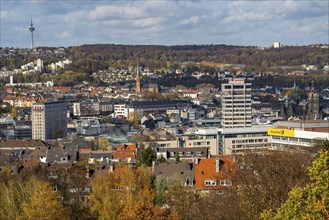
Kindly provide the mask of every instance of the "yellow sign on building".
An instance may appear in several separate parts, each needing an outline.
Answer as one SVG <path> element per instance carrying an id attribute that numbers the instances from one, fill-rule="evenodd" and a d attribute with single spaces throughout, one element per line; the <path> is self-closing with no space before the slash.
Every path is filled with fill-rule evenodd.
<path id="1" fill-rule="evenodd" d="M 295 131 L 293 130 L 283 129 L 269 128 L 267 132 L 268 135 L 271 136 L 276 136 L 291 137 L 295 137 Z"/>

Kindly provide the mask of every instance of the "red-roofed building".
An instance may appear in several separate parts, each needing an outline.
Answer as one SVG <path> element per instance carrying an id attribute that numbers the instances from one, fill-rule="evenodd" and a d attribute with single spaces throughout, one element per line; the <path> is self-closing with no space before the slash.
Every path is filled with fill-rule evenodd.
<path id="1" fill-rule="evenodd" d="M 136 148 L 134 144 L 120 144 L 122 145 L 118 145 L 117 149 L 115 151 L 113 156 L 114 160 L 124 160 L 128 163 L 130 163 L 134 160 L 135 160 L 137 156 L 137 152 Z"/>
<path id="2" fill-rule="evenodd" d="M 223 190 L 227 187 L 232 186 L 232 179 L 234 175 L 235 171 L 235 166 L 232 158 L 207 158 L 205 159 L 200 159 L 196 160 L 195 171 L 195 188 L 198 190 Z"/>

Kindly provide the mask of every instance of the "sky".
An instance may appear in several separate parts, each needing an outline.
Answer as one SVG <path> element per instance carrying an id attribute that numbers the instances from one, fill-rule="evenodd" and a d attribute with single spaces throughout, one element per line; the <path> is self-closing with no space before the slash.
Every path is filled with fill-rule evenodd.
<path id="1" fill-rule="evenodd" d="M 26 48 L 30 47 L 31 36 L 28 30 L 32 17 L 35 28 L 34 37 L 35 46 L 64 47 L 88 44 L 111 44 L 176 45 L 199 44 L 219 44 L 268 47 L 277 41 L 285 45 L 306 45 L 320 43 L 329 44 L 329 0 L 310 0 L 306 1 L 300 0 L 288 1 L 284 0 L 266 1 L 205 0 L 201 1 L 195 0 L 73 0 L 0 0 L 1 13 L 0 18 L 0 47 L 17 47 Z"/>

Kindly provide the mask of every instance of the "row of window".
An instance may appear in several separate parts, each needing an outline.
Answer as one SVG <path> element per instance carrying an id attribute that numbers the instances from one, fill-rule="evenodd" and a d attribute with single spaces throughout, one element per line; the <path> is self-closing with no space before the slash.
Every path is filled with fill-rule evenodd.
<path id="1" fill-rule="evenodd" d="M 197 151 L 196 154 L 196 156 L 202 156 L 203 154 L 203 152 L 201 151 Z M 192 156 L 193 154 L 193 152 L 185 152 L 185 156 Z M 180 151 L 182 152 L 177 152 L 178 154 L 178 156 L 184 156 L 184 152 Z M 173 157 L 175 156 L 175 152 L 170 152 L 170 156 Z"/>
<path id="2" fill-rule="evenodd" d="M 242 140 L 232 140 L 233 145 L 235 143 L 252 143 L 257 142 L 255 143 L 260 142 L 268 142 L 268 139 L 266 138 L 264 139 L 256 139 Z"/>
<path id="3" fill-rule="evenodd" d="M 193 142 L 193 146 L 197 146 L 210 145 L 210 141 L 202 141 L 198 142 Z"/>
<path id="4" fill-rule="evenodd" d="M 232 181 L 228 179 L 223 179 L 222 181 L 221 179 L 219 185 L 222 186 L 230 186 L 232 185 Z M 217 184 L 216 180 L 205 180 L 204 183 L 205 186 L 216 186 Z"/>
<path id="5" fill-rule="evenodd" d="M 249 137 L 256 137 L 267 136 L 267 132 L 263 132 L 265 133 L 259 133 L 243 134 L 225 134 L 225 138 L 234 138 Z"/>

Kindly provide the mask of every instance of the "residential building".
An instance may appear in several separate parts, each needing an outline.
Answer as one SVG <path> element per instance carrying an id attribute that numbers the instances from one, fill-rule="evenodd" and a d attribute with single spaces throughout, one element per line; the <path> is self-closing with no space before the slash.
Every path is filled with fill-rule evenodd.
<path id="1" fill-rule="evenodd" d="M 175 101 L 137 101 L 131 102 L 128 106 L 128 115 L 134 113 L 132 112 L 136 112 L 139 116 L 141 118 L 145 115 L 149 114 L 158 113 L 165 113 L 169 109 L 184 109 L 190 106 L 191 102 L 184 100 L 177 100 Z"/>
<path id="2" fill-rule="evenodd" d="M 32 107 L 32 139 L 39 139 L 43 140 L 50 139 L 55 139 L 55 132 L 60 129 L 64 138 L 67 134 L 67 105 L 65 102 L 53 101 L 55 102 L 34 103 Z"/>
<path id="3" fill-rule="evenodd" d="M 90 100 L 83 100 L 85 101 L 74 103 L 73 104 L 73 112 L 74 116 L 79 116 L 77 117 L 84 116 L 92 116 L 99 115 L 100 113 L 100 105 L 98 101 Z"/>
<path id="4" fill-rule="evenodd" d="M 167 162 L 163 163 L 155 164 L 153 166 L 154 175 L 158 178 L 173 178 L 181 182 L 182 185 L 193 186 L 194 186 L 194 166 L 193 162 L 189 163 L 184 163 Z"/>
<path id="5" fill-rule="evenodd" d="M 157 151 L 157 158 L 161 158 L 162 157 L 167 160 L 177 160 L 177 159 L 181 160 L 185 160 L 189 159 L 189 160 L 197 158 L 207 158 L 208 156 L 208 148 L 206 147 L 191 147 L 187 148 L 158 148 Z"/>
<path id="6" fill-rule="evenodd" d="M 210 190 L 214 190 L 218 191 L 221 195 L 228 187 L 232 186 L 232 181 L 234 174 L 234 164 L 233 159 L 225 157 L 221 158 L 217 158 L 195 159 L 195 190 L 204 190 L 208 191 Z"/>
<path id="7" fill-rule="evenodd" d="M 137 150 L 134 144 L 120 144 L 122 145 L 118 145 L 116 150 L 115 151 L 113 155 L 113 159 L 118 161 L 122 160 L 126 162 L 126 163 L 130 163 L 134 162 L 137 157 Z"/>
<path id="8" fill-rule="evenodd" d="M 224 128 L 247 127 L 251 127 L 252 123 L 251 92 L 251 83 L 245 83 L 243 79 L 237 79 L 233 78 L 226 84 L 222 84 L 221 90 L 222 92 L 222 125 Z"/>
<path id="9" fill-rule="evenodd" d="M 114 107 L 114 117 L 117 118 L 127 118 L 128 116 L 128 109 L 126 104 L 115 104 Z"/>
<path id="10" fill-rule="evenodd" d="M 84 120 L 78 120 L 74 121 L 77 135 L 86 136 L 96 136 L 100 135 L 101 132 L 100 125 L 99 121 L 96 119 L 86 119 Z"/>

